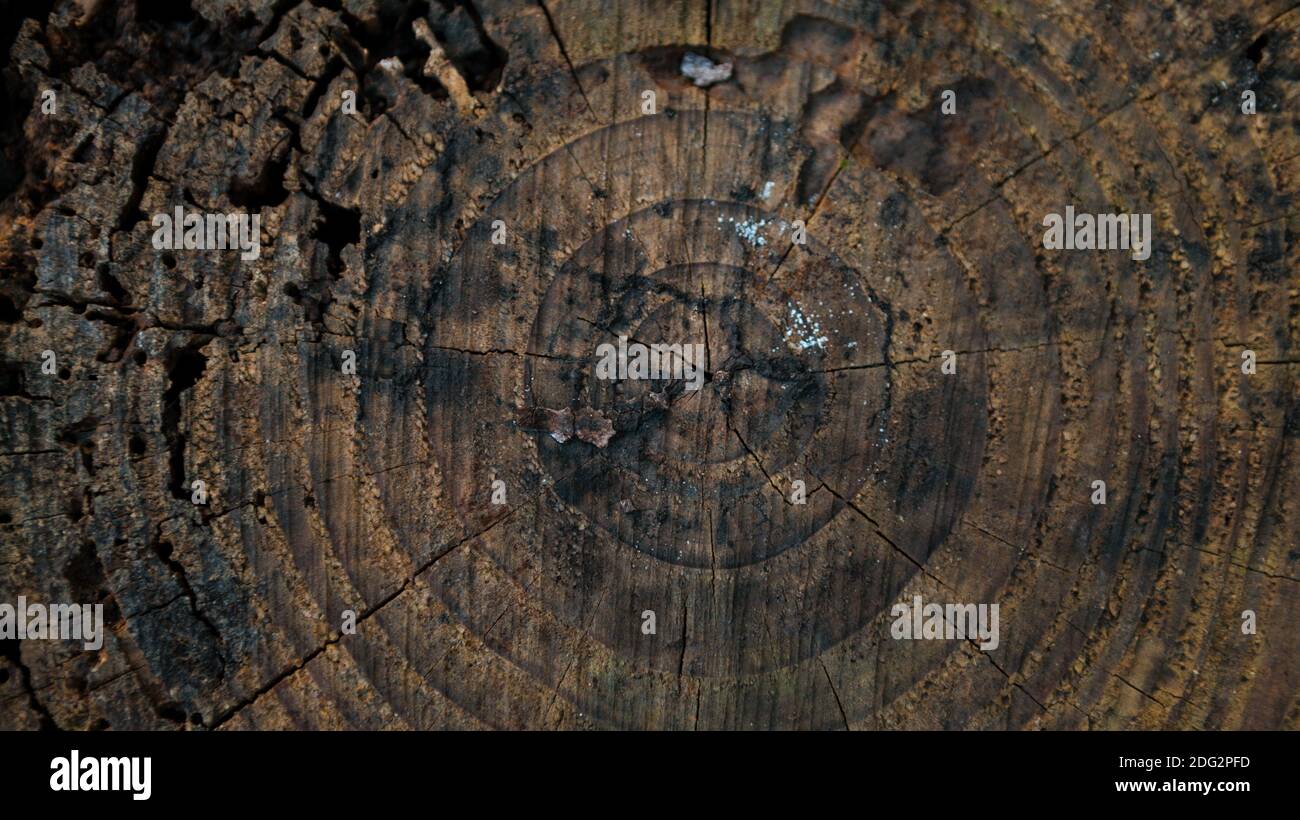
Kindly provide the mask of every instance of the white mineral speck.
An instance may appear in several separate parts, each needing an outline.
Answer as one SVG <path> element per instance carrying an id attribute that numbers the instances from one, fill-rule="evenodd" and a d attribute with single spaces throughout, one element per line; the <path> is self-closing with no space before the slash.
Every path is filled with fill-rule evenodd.
<path id="1" fill-rule="evenodd" d="M 733 65 L 729 62 L 716 64 L 708 58 L 688 51 L 683 57 L 680 69 L 682 74 L 692 79 L 697 87 L 707 87 L 715 83 L 726 81 L 731 77 Z"/>

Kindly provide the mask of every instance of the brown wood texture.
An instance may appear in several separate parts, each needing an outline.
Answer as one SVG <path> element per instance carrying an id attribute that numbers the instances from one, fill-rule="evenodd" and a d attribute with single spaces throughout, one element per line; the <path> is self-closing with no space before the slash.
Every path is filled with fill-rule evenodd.
<path id="1" fill-rule="evenodd" d="M 65 641 L 6 641 L 0 665 L 0 728 L 1295 728 L 1300 722 L 1300 458 L 1297 453 L 1300 9 L 1288 2 L 641 2 L 482 0 L 422 5 L 195 0 L 188 4 L 63 2 L 9 23 L 0 301 L 0 600 L 105 603 L 109 635 L 98 652 Z M 708 378 L 701 390 L 593 377 L 596 346 L 622 334 L 644 342 L 705 342 Z M 1153 214 L 1153 254 L 1044 250 L 1042 217 L 1067 207 Z M 153 248 L 151 216 L 176 209 L 261 214 L 262 256 Z M 891 639 L 892 606 L 917 594 L 928 601 L 998 603 L 1001 643 Z M 729 79 L 699 88 L 679 70 L 688 50 L 734 66 Z M 208 504 L 191 504 L 192 481 L 207 483 Z M 957 373 L 941 373 L 942 350 L 957 351 Z M 1092 481 L 1107 482 L 1107 504 L 1091 504 Z M 42 373 L 42 351 L 55 351 L 59 372 Z M 807 244 L 791 243 L 794 220 L 807 224 Z M 1259 356 L 1253 376 L 1240 370 L 1245 349 Z"/>

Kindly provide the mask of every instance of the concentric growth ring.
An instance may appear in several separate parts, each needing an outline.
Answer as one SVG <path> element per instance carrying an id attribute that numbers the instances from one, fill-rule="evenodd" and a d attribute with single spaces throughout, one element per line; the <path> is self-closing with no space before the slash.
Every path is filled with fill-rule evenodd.
<path id="1" fill-rule="evenodd" d="M 453 498 L 483 498 L 495 479 L 514 491 L 510 516 L 474 543 L 502 567 L 516 566 L 520 549 L 547 567 L 576 561 L 604 591 L 594 618 L 592 601 L 572 599 L 563 583 L 530 585 L 530 599 L 571 628 L 589 633 L 632 666 L 676 668 L 685 654 L 699 659 L 690 671 L 709 676 L 753 674 L 798 663 L 845 639 L 880 616 L 929 555 L 906 553 L 922 526 L 929 553 L 938 550 L 970 496 L 969 484 L 937 505 L 941 482 L 916 483 L 900 504 L 888 494 L 863 490 L 916 470 L 918 452 L 932 452 L 932 470 L 979 463 L 984 396 L 978 360 L 971 363 L 970 391 L 953 407 L 966 434 L 928 443 L 917 416 L 943 389 L 937 367 L 900 373 L 888 361 L 895 311 L 877 291 L 896 270 L 850 265 L 806 229 L 752 203 L 726 201 L 733 179 L 714 188 L 671 176 L 647 179 L 625 214 L 610 201 L 604 224 L 574 220 L 572 211 L 543 206 L 542 199 L 570 198 L 539 181 L 566 175 L 554 166 L 596 164 L 606 145 L 672 145 L 665 133 L 704 127 L 704 112 L 682 112 L 620 124 L 575 141 L 526 170 L 478 220 L 452 262 L 434 310 L 426 356 L 434 371 L 463 366 L 465 390 L 430 395 L 429 418 L 439 464 L 482 453 L 475 463 L 445 474 Z M 603 380 L 595 377 L 598 347 L 622 339 L 630 343 L 705 345 L 704 385 L 696 392 L 665 382 Z M 747 114 L 709 114 L 710 150 L 752 156 L 741 143 L 766 125 Z M 661 640 L 675 649 L 647 654 L 637 608 L 660 609 L 679 635 Z M 607 421 L 613 434 L 594 443 L 544 423 L 561 415 Z M 537 258 L 483 240 L 503 223 L 521 248 L 556 250 Z M 731 625 L 732 635 L 712 635 L 677 620 L 696 613 Z M 836 593 L 810 602 L 802 587 L 808 572 L 834 585 Z M 734 175 L 771 194 L 778 181 L 740 163 Z M 967 292 L 954 277 L 950 310 L 970 312 Z M 937 510 L 936 518 L 911 523 L 900 512 Z M 650 168 L 669 160 L 647 149 L 639 157 Z M 733 650 L 748 640 L 764 647 L 761 656 Z M 467 505 L 469 519 L 480 520 L 482 503 Z M 796 626 L 813 621 L 819 626 L 811 637 Z M 960 320 L 939 315 L 932 318 L 958 328 Z M 513 352 L 465 356 L 468 349 Z"/>

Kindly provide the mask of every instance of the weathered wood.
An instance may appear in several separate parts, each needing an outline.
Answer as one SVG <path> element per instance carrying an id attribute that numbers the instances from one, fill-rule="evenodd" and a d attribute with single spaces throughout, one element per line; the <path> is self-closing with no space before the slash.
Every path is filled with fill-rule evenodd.
<path id="1" fill-rule="evenodd" d="M 422 5 L 195 0 L 191 5 L 62 3 L 8 32 L 1 300 L 0 600 L 105 603 L 111 632 L 101 651 L 53 641 L 6 641 L 0 665 L 0 726 L 7 728 L 539 727 L 766 728 L 1294 728 L 1300 725 L 1300 534 L 1297 387 L 1300 11 L 1281 2 L 1091 8 L 1071 3 L 476 1 Z M 1064 209 L 1154 214 L 1153 255 L 1044 250 L 1042 217 Z M 645 343 L 705 343 L 705 385 L 596 379 L 596 347 L 622 336 Z M 176 209 L 261 214 L 261 254 L 154 249 L 152 216 Z M 892 606 L 912 599 L 999 604 L 1001 642 L 891 639 Z M 688 51 L 732 64 L 731 77 L 699 87 L 680 70 Z M 1107 482 L 1107 504 L 1090 504 L 1093 480 Z M 1241 373 L 1244 349 L 1257 351 L 1258 373 Z M 208 503 L 191 504 L 192 481 L 206 482 Z M 1242 634 L 1242 611 L 1257 613 L 1258 634 Z M 942 373 L 943 350 L 957 352 L 957 373 Z M 56 91 L 56 112 L 41 113 L 42 91 Z M 42 373 L 42 351 L 56 352 L 57 373 Z"/>

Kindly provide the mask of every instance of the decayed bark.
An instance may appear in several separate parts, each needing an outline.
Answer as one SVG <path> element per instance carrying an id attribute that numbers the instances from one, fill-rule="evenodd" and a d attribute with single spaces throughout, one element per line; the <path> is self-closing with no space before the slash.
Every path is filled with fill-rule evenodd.
<path id="1" fill-rule="evenodd" d="M 575 0 L 326 4 L 196 0 L 191 5 L 60 3 L 10 30 L 1 241 L 0 600 L 104 603 L 110 634 L 98 652 L 68 642 L 6 641 L 0 665 L 0 726 L 83 728 L 427 727 L 1294 728 L 1300 720 L 1296 406 L 1299 11 L 1280 1 L 1099 11 L 1072 4 L 618 2 Z M 1087 212 L 1153 213 L 1153 255 L 1045 251 L 1041 218 L 1070 205 Z M 594 349 L 618 338 L 707 345 L 705 385 L 596 380 Z M 892 605 L 917 595 L 928 601 L 999 603 L 1001 642 L 891 640 Z M 261 254 L 154 249 L 152 218 L 175 210 L 261 215 Z M 1093 480 L 1107 482 L 1107 504 L 1090 504 Z M 1256 612 L 1258 634 L 1242 634 L 1242 611 Z M 957 352 L 957 373 L 942 373 L 943 350 Z M 206 482 L 207 504 L 191 503 L 193 481 Z M 1259 358 L 1255 375 L 1240 371 L 1245 349 Z M 1254 91 L 1258 113 L 1241 112 L 1242 91 Z"/>

